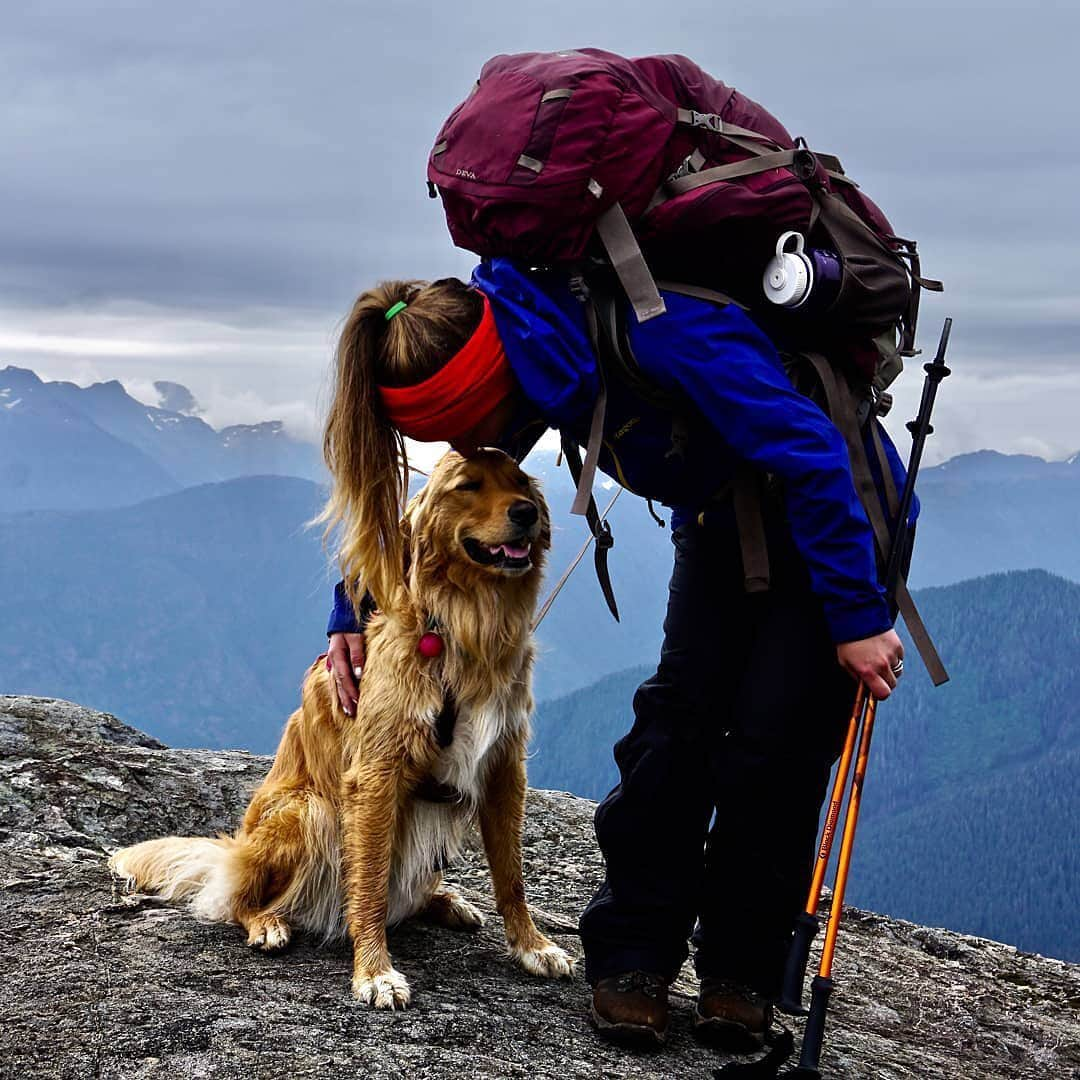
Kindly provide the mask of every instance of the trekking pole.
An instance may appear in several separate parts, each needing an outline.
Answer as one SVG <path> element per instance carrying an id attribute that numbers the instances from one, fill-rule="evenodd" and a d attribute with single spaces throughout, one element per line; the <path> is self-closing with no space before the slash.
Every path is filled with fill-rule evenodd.
<path id="1" fill-rule="evenodd" d="M 777 1007 L 791 1015 L 806 1015 L 807 1010 L 802 1003 L 802 991 L 811 945 L 820 928 L 820 921 L 817 910 L 831 853 L 832 844 L 851 767 L 852 757 L 867 703 L 866 686 L 860 682 L 851 715 L 843 749 L 836 772 L 828 809 L 819 844 L 808 898 L 804 910 L 799 914 L 787 959 L 781 999 Z"/>
<path id="2" fill-rule="evenodd" d="M 812 982 L 811 1003 L 798 1066 L 787 1075 L 820 1078 L 819 1063 L 822 1046 L 828 1001 L 834 985 L 831 974 L 853 846 L 878 702 L 867 691 L 861 683 L 857 695 L 866 701 L 863 716 L 859 747 L 844 826 L 826 934 L 818 974 Z M 952 372 L 943 362 L 951 331 L 952 319 L 946 318 L 935 359 L 923 366 L 926 373 L 918 416 L 906 426 L 912 435 L 913 445 L 887 568 L 885 586 L 892 615 L 896 617 L 896 591 L 910 527 L 909 520 L 916 479 L 927 436 L 933 432 L 930 418 L 939 383 Z"/>
<path id="3" fill-rule="evenodd" d="M 798 917 L 786 965 L 781 999 L 777 1005 L 782 1011 L 794 1015 L 807 1015 L 802 1002 L 802 990 L 812 942 L 821 926 L 817 911 L 856 742 L 867 704 L 866 687 L 860 683 L 848 728 L 817 853 L 812 881 L 805 907 Z M 886 589 L 895 618 L 895 588 L 906 543 L 910 510 L 914 494 L 914 477 L 918 471 L 926 437 L 934 431 L 929 421 L 938 385 L 950 372 L 943 362 L 951 329 L 952 319 L 946 319 L 935 360 L 923 366 L 926 376 L 918 417 L 906 426 L 914 437 L 908 475 L 897 517 L 897 526 L 886 575 Z"/>

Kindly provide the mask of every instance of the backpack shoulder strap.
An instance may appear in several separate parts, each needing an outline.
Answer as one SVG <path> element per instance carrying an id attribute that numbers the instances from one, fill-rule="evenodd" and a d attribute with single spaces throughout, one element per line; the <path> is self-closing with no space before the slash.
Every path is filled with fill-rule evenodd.
<path id="1" fill-rule="evenodd" d="M 743 566 L 744 588 L 747 593 L 767 592 L 770 587 L 770 564 L 761 503 L 762 476 L 748 463 L 740 462 L 736 469 L 732 484 L 733 504 Z"/>
<path id="2" fill-rule="evenodd" d="M 595 509 L 591 494 L 602 437 L 607 383 L 612 378 L 618 380 L 643 399 L 670 413 L 672 417 L 672 445 L 668 455 L 683 453 L 686 436 L 683 414 L 685 406 L 678 398 L 655 385 L 640 368 L 630 343 L 621 302 L 601 286 L 590 291 L 586 303 L 587 324 L 597 357 L 601 380 L 601 391 L 594 409 L 588 448 L 583 468 L 575 477 L 577 491 L 572 512 L 582 514 L 589 508 Z M 761 477 L 750 465 L 744 465 L 737 470 L 732 487 L 734 508 L 739 537 L 746 591 L 751 593 L 769 590 L 770 566 L 761 507 Z M 724 306 L 732 301 L 724 293 L 697 286 L 665 283 L 665 288 Z M 573 473 L 577 447 L 565 455 Z"/>
<path id="3" fill-rule="evenodd" d="M 621 206 L 615 202 L 596 222 L 596 231 L 602 243 L 640 323 L 665 313 L 666 307 L 642 253 L 637 240 Z"/>

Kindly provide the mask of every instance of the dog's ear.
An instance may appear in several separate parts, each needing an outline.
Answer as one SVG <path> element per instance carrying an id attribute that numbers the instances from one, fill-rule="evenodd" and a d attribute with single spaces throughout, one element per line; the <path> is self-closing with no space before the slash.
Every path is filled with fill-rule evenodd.
<path id="1" fill-rule="evenodd" d="M 540 484 L 534 477 L 530 476 L 530 496 L 539 508 L 541 527 L 538 543 L 545 552 L 551 548 L 551 521 L 549 508 Z"/>

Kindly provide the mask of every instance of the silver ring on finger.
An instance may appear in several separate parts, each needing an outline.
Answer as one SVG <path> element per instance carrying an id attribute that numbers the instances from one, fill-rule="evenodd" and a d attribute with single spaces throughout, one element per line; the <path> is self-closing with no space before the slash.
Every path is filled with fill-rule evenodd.
<path id="1" fill-rule="evenodd" d="M 891 667 L 892 672 L 897 679 L 904 673 L 904 661 L 901 657 Z"/>

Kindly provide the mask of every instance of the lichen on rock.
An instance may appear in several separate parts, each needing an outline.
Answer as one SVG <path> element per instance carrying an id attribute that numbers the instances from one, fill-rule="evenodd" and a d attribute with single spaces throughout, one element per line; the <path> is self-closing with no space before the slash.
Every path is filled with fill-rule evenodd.
<path id="1" fill-rule="evenodd" d="M 268 957 L 247 948 L 238 928 L 200 924 L 185 911 L 145 896 L 125 897 L 105 869 L 106 854 L 122 844 L 171 833 L 210 835 L 235 828 L 270 759 L 239 752 L 170 749 L 106 714 L 53 699 L 0 696 L 0 938 L 4 943 L 4 975 L 0 982 L 0 1077 L 142 1079 L 403 1077 L 425 1080 L 709 1077 L 724 1058 L 693 1041 L 689 1019 L 695 986 L 687 970 L 675 986 L 675 1018 L 668 1048 L 657 1054 L 634 1053 L 600 1041 L 586 1022 L 587 988 L 580 976 L 562 983 L 532 978 L 507 959 L 479 844 L 450 875 L 488 919 L 484 930 L 460 935 L 415 921 L 393 931 L 390 949 L 414 989 L 415 1005 L 403 1014 L 376 1013 L 357 1006 L 349 995 L 349 947 L 299 940 L 286 954 Z M 822 1072 L 832 1078 L 1051 1078 L 1080 1076 L 1080 967 L 1019 952 L 1009 946 L 849 909 L 841 935 Z M 592 833 L 593 804 L 563 793 L 531 791 L 524 850 L 527 891 L 541 929 L 577 955 L 576 920 L 602 869 Z"/>

